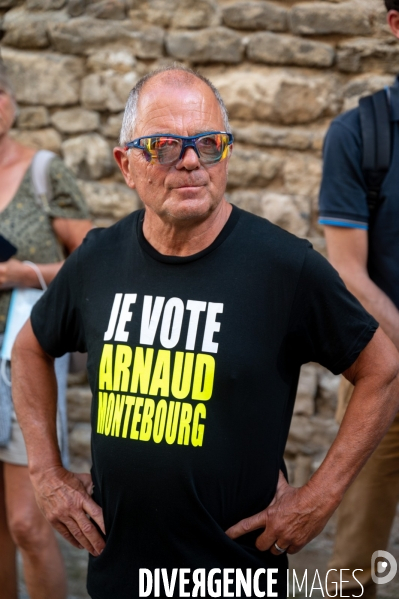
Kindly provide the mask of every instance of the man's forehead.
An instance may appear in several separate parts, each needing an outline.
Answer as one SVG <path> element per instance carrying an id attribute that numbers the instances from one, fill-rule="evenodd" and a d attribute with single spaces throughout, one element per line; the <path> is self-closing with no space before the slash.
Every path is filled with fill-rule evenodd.
<path id="1" fill-rule="evenodd" d="M 169 117 L 178 120 L 188 118 L 201 121 L 201 119 L 222 121 L 220 106 L 213 92 L 204 82 L 192 75 L 188 77 L 165 77 L 168 73 L 162 73 L 149 80 L 141 91 L 138 104 L 138 121 L 145 122 Z"/>

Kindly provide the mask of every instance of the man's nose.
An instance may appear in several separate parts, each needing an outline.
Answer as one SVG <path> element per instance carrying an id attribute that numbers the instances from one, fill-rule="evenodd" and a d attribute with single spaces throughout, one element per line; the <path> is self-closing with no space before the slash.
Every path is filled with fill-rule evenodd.
<path id="1" fill-rule="evenodd" d="M 189 147 L 185 148 L 182 158 L 179 161 L 176 166 L 177 169 L 182 169 L 184 168 L 188 170 L 193 170 L 200 167 L 199 158 L 194 148 L 189 146 Z"/>

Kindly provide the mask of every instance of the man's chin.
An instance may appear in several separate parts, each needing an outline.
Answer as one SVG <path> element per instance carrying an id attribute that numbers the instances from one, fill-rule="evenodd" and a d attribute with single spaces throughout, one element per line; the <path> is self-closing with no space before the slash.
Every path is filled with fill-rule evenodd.
<path id="1" fill-rule="evenodd" d="M 197 221 L 205 218 L 214 211 L 219 202 L 215 202 L 209 199 L 188 198 L 172 202 L 164 207 L 165 213 L 169 219 L 173 219 L 179 221 Z"/>

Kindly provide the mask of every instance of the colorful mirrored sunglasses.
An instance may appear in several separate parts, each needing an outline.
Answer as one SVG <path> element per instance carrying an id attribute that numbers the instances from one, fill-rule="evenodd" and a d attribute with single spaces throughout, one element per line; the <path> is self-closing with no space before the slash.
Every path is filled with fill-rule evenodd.
<path id="1" fill-rule="evenodd" d="M 182 136 L 170 134 L 160 135 L 152 135 L 138 138 L 126 144 L 125 151 L 133 148 L 143 150 L 145 156 L 148 161 L 154 164 L 159 164 L 167 166 L 172 166 L 178 163 L 183 156 L 187 148 L 193 148 L 202 164 L 207 165 L 215 164 L 228 156 L 233 139 L 232 133 L 212 131 L 198 134 L 194 136 Z"/>

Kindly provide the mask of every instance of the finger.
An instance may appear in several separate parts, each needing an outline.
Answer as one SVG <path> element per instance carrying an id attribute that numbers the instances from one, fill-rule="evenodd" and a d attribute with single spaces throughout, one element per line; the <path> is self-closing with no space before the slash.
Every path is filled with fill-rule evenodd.
<path id="1" fill-rule="evenodd" d="M 291 545 L 284 544 L 283 540 L 277 540 L 271 545 L 270 550 L 271 553 L 276 556 L 280 556 L 287 552 L 290 546 Z M 279 551 L 276 546 L 277 545 L 279 549 L 283 549 L 285 551 Z"/>
<path id="2" fill-rule="evenodd" d="M 88 498 L 83 500 L 83 508 L 88 515 L 95 521 L 104 535 L 106 534 L 105 527 L 102 510 L 98 504 L 93 501 L 89 496 Z"/>
<path id="3" fill-rule="evenodd" d="M 265 516 L 264 511 L 259 513 L 248 518 L 242 520 L 228 529 L 226 532 L 226 535 L 233 539 L 237 538 L 250 532 L 256 530 L 260 528 L 264 528 L 266 524 L 265 521 Z"/>
<path id="4" fill-rule="evenodd" d="M 79 549 L 84 549 L 84 548 L 73 536 L 65 525 L 61 523 L 56 523 L 58 524 L 53 524 L 53 526 L 62 537 L 75 547 Z"/>
<path id="5" fill-rule="evenodd" d="M 83 512 L 76 514 L 73 518 L 69 517 L 65 522 L 65 524 L 75 540 L 79 543 L 91 554 L 96 557 L 101 553 L 105 545 L 103 540 L 94 526 Z"/>
<path id="6" fill-rule="evenodd" d="M 269 519 L 267 525 L 264 530 L 257 538 L 255 544 L 257 549 L 261 551 L 271 550 L 273 545 L 278 537 L 283 544 L 281 545 L 278 543 L 281 548 L 287 547 L 290 543 L 284 543 L 281 536 L 277 533 Z"/>

